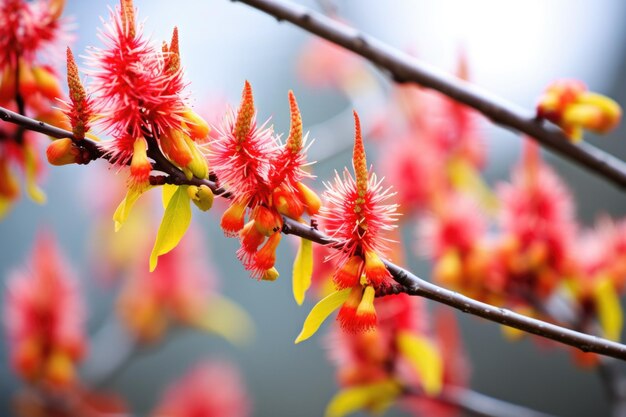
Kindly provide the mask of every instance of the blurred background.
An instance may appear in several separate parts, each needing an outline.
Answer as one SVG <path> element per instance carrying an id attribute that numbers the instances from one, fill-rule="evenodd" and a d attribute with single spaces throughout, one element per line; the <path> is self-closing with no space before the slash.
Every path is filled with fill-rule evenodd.
<path id="1" fill-rule="evenodd" d="M 626 3 L 615 0 L 588 1 L 540 0 L 511 1 L 483 0 L 409 1 L 337 0 L 333 3 L 341 18 L 366 33 L 414 55 L 443 71 L 454 73 L 460 50 L 466 55 L 472 82 L 526 109 L 532 109 L 540 93 L 554 78 L 580 78 L 592 89 L 626 104 Z M 353 106 L 361 113 L 364 126 L 389 97 L 390 82 L 371 68 L 380 85 L 370 94 L 360 94 L 358 101 L 336 90 L 308 86 L 298 74 L 299 58 L 312 36 L 287 23 L 282 23 L 247 6 L 227 1 L 182 0 L 173 2 L 135 0 L 140 20 L 145 20 L 145 32 L 158 42 L 170 38 L 174 25 L 180 29 L 181 58 L 190 87 L 192 104 L 205 114 L 224 101 L 236 107 L 245 79 L 253 85 L 260 121 L 270 116 L 277 132 L 287 132 L 289 120 L 287 90 L 292 89 L 298 98 L 305 128 L 315 140 L 308 159 L 322 161 L 313 168 L 319 180 L 328 181 L 334 171 L 350 165 L 353 122 L 350 113 Z M 217 336 L 183 330 L 168 338 L 168 342 L 136 356 L 106 382 L 105 388 L 122 393 L 139 416 L 148 414 L 171 381 L 205 357 L 229 360 L 240 368 L 251 397 L 254 416 L 320 416 L 337 388 L 333 369 L 326 358 L 323 333 L 297 346 L 292 343 L 313 303 L 298 307 L 291 294 L 290 270 L 296 246 L 282 243 L 277 268 L 284 273 L 274 284 L 250 279 L 236 258 L 237 240 L 225 238 L 219 228 L 219 209 L 205 214 L 194 209 L 194 228 L 208 244 L 210 262 L 222 293 L 246 308 L 257 327 L 252 344 L 237 348 Z M 93 269 L 93 248 L 99 237 L 93 224 L 107 221 L 113 213 L 101 213 L 89 202 L 107 191 L 106 183 L 115 173 L 101 160 L 89 165 L 47 169 L 43 185 L 49 200 L 43 207 L 23 198 L 0 224 L 0 277 L 24 264 L 37 231 L 43 228 L 53 231 L 76 272 L 89 308 L 89 332 L 95 335 L 109 319 L 116 286 L 102 283 Z M 463 339 L 472 368 L 471 388 L 492 396 L 562 416 L 600 416 L 609 413 L 597 373 L 576 367 L 564 350 L 542 347 L 528 339 L 513 343 L 504 340 L 497 325 L 459 314 Z M 624 192 L 570 163 L 549 155 L 545 156 L 572 188 L 580 221 L 588 225 L 605 212 L 620 218 L 626 213 Z M 520 156 L 520 137 L 482 120 L 479 126 L 487 141 L 488 159 L 486 174 L 490 185 L 507 178 L 510 168 Z M 65 15 L 70 16 L 76 29 L 75 55 L 84 55 L 88 45 L 102 45 L 96 34 L 113 3 L 68 0 Z M 8 366 L 6 343 L 0 343 L 0 415 L 9 415 L 8 404 L 19 383 Z M 599 139 L 589 135 L 589 142 L 626 159 L 625 127 Z M 416 254 L 415 230 L 405 230 L 409 267 L 420 276 L 429 278 L 430 264 Z M 92 348 L 90 355 L 105 355 L 107 344 Z M 320 11 L 320 2 L 299 2 Z M 391 409 L 387 416 L 405 416 L 401 410 Z M 378 143 L 370 157 L 376 168 L 375 150 L 385 149 Z M 145 232 L 154 237 L 156 226 Z M 88 356 L 84 372 L 90 371 Z"/>

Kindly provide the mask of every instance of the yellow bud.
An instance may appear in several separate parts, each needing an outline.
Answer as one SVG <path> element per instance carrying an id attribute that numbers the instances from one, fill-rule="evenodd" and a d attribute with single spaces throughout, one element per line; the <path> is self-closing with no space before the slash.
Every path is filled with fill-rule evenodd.
<path id="1" fill-rule="evenodd" d="M 275 281 L 279 276 L 279 274 L 275 267 L 272 267 L 264 272 L 262 278 L 260 278 L 264 281 Z"/>
<path id="2" fill-rule="evenodd" d="M 321 200 L 319 196 L 312 190 L 301 182 L 298 182 L 296 185 L 300 199 L 304 203 L 307 213 L 312 216 L 318 213 L 321 207 Z"/>
<path id="3" fill-rule="evenodd" d="M 200 210 L 204 211 L 208 211 L 213 205 L 214 197 L 212 190 L 206 185 L 202 184 L 201 186 L 189 186 L 187 190 L 189 196 L 194 203 Z"/>
<path id="4" fill-rule="evenodd" d="M 32 68 L 32 73 L 35 80 L 38 91 L 42 93 L 47 99 L 53 100 L 62 96 L 61 88 L 58 81 L 57 77 L 50 71 L 44 67 L 37 66 Z"/>
<path id="5" fill-rule="evenodd" d="M 70 138 L 61 138 L 50 143 L 46 151 L 47 158 L 50 164 L 57 166 L 59 166 L 76 163 L 79 151 Z"/>
<path id="6" fill-rule="evenodd" d="M 191 160 L 186 166 L 191 172 L 194 176 L 200 179 L 204 179 L 208 177 L 208 164 L 206 158 L 201 154 L 196 145 L 191 138 L 187 135 L 183 133 L 183 138 L 188 147 L 191 152 Z"/>
<path id="7" fill-rule="evenodd" d="M 203 139 L 207 137 L 210 131 L 210 128 L 208 124 L 203 118 L 190 108 L 186 108 L 182 114 L 184 127 L 187 132 L 192 138 L 197 139 Z"/>

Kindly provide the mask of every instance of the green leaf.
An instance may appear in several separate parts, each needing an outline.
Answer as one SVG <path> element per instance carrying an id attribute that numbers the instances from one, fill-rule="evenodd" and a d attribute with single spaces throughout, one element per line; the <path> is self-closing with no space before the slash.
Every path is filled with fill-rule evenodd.
<path id="1" fill-rule="evenodd" d="M 157 236 L 150 258 L 150 273 L 157 267 L 158 257 L 169 252 L 176 247 L 184 235 L 190 224 L 192 215 L 191 212 L 191 202 L 186 190 L 187 186 L 179 186 L 170 199 L 166 208 L 158 231 Z"/>
<path id="2" fill-rule="evenodd" d="M 163 208 L 166 209 L 168 205 L 169 202 L 176 191 L 177 191 L 178 187 L 177 185 L 168 184 L 164 184 L 162 187 L 162 200 Z"/>
<path id="3" fill-rule="evenodd" d="M 399 350 L 402 355 L 409 363 L 421 378 L 422 387 L 427 395 L 436 395 L 440 393 L 443 383 L 443 362 L 437 349 L 429 339 L 406 331 L 402 331 L 398 334 L 397 341 Z"/>
<path id="4" fill-rule="evenodd" d="M 131 188 L 130 190 L 129 188 L 125 197 L 118 206 L 113 216 L 113 219 L 115 223 L 115 232 L 119 231 L 129 215 L 135 203 L 138 199 L 146 190 L 139 191 Z"/>
<path id="5" fill-rule="evenodd" d="M 391 405 L 401 392 L 400 386 L 393 380 L 389 379 L 381 382 L 367 385 L 356 386 L 344 389 L 338 392 L 332 399 L 328 405 L 325 412 L 325 417 L 343 417 L 351 413 L 366 409 L 382 413 Z"/>
<path id="6" fill-rule="evenodd" d="M 197 318 L 193 323 L 200 329 L 217 334 L 236 346 L 241 346 L 249 344 L 254 335 L 254 325 L 250 316 L 243 308 L 233 301 L 223 296 L 214 295 L 208 301 L 202 316 Z"/>
<path id="7" fill-rule="evenodd" d="M 351 290 L 351 288 L 347 288 L 332 293 L 321 300 L 314 306 L 305 320 L 303 327 L 295 342 L 297 344 L 311 337 L 316 332 L 327 317 L 344 303 L 348 297 Z"/>
<path id="8" fill-rule="evenodd" d="M 312 241 L 302 238 L 300 240 L 300 245 L 294 261 L 293 270 L 293 280 L 292 284 L 294 297 L 298 305 L 302 305 L 307 291 L 311 284 L 311 279 L 313 268 L 313 248 Z"/>
<path id="9" fill-rule="evenodd" d="M 594 296 L 599 320 L 604 333 L 608 339 L 616 341 L 620 340 L 621 332 L 623 324 L 623 315 L 620 302 L 619 297 L 611 280 L 607 277 L 602 277 L 594 287 Z"/>

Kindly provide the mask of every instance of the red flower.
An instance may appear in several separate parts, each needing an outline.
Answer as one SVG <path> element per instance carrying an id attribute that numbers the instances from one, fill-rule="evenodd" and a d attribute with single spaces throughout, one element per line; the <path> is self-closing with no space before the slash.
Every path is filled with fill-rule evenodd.
<path id="1" fill-rule="evenodd" d="M 352 288 L 350 296 L 340 311 L 338 318 L 345 329 L 355 331 L 366 330 L 375 324 L 376 318 L 373 303 L 375 288 L 389 284 L 390 275 L 379 255 L 386 249 L 386 238 L 382 235 L 387 231 L 392 230 L 397 216 L 396 211 L 397 205 L 381 204 L 391 196 L 390 189 L 384 189 L 374 173 L 368 172 L 359 119 L 356 111 L 354 114 L 356 131 L 353 158 L 353 166 L 356 180 L 346 169 L 342 178 L 337 174 L 334 184 L 326 184 L 327 189 L 325 195 L 328 204 L 322 208 L 320 215 L 324 220 L 329 235 L 340 242 L 342 249 L 332 254 L 329 258 L 335 258 L 338 266 L 333 278 L 338 288 Z"/>
<path id="2" fill-rule="evenodd" d="M 166 392 L 161 403 L 153 414 L 154 417 L 245 417 L 250 415 L 250 401 L 240 376 L 236 369 L 231 364 L 206 362 L 197 366 L 180 380 L 173 384 Z"/>
<path id="3" fill-rule="evenodd" d="M 5 322 L 13 366 L 20 376 L 29 381 L 46 383 L 54 387 L 65 387 L 75 382 L 75 365 L 83 356 L 86 344 L 83 326 L 85 316 L 80 296 L 77 290 L 74 277 L 69 267 L 60 254 L 52 237 L 48 235 L 40 235 L 33 250 L 31 263 L 27 269 L 13 272 L 9 279 L 5 310 Z"/>

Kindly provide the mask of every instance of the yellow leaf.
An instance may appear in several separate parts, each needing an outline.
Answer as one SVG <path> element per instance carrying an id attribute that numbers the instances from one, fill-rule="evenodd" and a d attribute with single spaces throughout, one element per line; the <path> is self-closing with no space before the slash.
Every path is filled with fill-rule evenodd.
<path id="1" fill-rule="evenodd" d="M 300 239 L 300 245 L 293 266 L 293 280 L 292 284 L 294 297 L 298 305 L 302 305 L 306 292 L 310 286 L 313 267 L 313 249 L 311 241 L 303 238 Z"/>
<path id="2" fill-rule="evenodd" d="M 332 398 L 325 411 L 325 417 L 343 417 L 354 412 L 365 409 L 371 410 L 382 413 L 391 405 L 401 392 L 400 386 L 394 380 L 386 380 L 378 383 L 351 387 L 341 390 Z"/>
<path id="3" fill-rule="evenodd" d="M 623 317 L 619 297 L 611 280 L 607 277 L 602 277 L 594 287 L 594 296 L 598 315 L 601 326 L 607 338 L 615 341 L 620 340 L 621 332 L 623 324 Z"/>
<path id="4" fill-rule="evenodd" d="M 162 187 L 162 199 L 163 209 L 167 208 L 169 202 L 174 194 L 178 188 L 178 186 L 176 185 L 168 184 L 164 184 Z"/>
<path id="5" fill-rule="evenodd" d="M 0 219 L 1 219 L 7 214 L 11 204 L 11 200 L 1 197 L 0 198 Z"/>
<path id="6" fill-rule="evenodd" d="M 321 300 L 314 306 L 305 320 L 303 327 L 295 342 L 297 344 L 311 337 L 319 328 L 325 319 L 345 302 L 349 295 L 351 288 L 335 291 Z"/>
<path id="7" fill-rule="evenodd" d="M 443 363 L 440 355 L 436 347 L 428 339 L 406 331 L 401 331 L 398 336 L 397 341 L 398 347 L 400 352 L 408 361 L 421 378 L 422 387 L 427 395 L 437 395 L 441 390 L 443 382 Z"/>
<path id="8" fill-rule="evenodd" d="M 191 202 L 186 190 L 187 186 L 179 186 L 172 196 L 166 208 L 158 231 L 156 240 L 150 256 L 150 273 L 157 267 L 158 256 L 165 254 L 175 248 L 185 233 L 190 224 L 192 215 L 191 212 Z"/>
<path id="9" fill-rule="evenodd" d="M 27 193 L 32 200 L 39 204 L 44 204 L 46 201 L 46 196 L 42 190 L 38 186 L 36 182 L 36 172 L 37 168 L 35 159 L 35 155 L 30 147 L 26 146 L 24 149 L 25 177 L 26 183 L 26 189 Z"/>
<path id="10" fill-rule="evenodd" d="M 254 335 L 254 325 L 252 319 L 245 310 L 233 301 L 225 297 L 215 295 L 208 300 L 206 308 L 203 315 L 196 320 L 193 324 L 204 330 L 214 333 L 222 337 L 234 345 L 240 346 L 249 344 Z"/>
<path id="11" fill-rule="evenodd" d="M 464 160 L 460 158 L 455 158 L 448 164 L 448 174 L 453 185 L 458 189 L 470 192 L 475 197 L 482 207 L 491 214 L 495 213 L 498 207 L 498 200 L 490 188 L 484 181 L 477 171 Z"/>
<path id="12" fill-rule="evenodd" d="M 136 190 L 131 188 L 127 192 L 125 197 L 118 206 L 113 216 L 113 219 L 115 223 L 115 232 L 119 231 L 126 220 L 132 209 L 135 203 L 141 195 L 145 190 L 141 191 Z"/>

